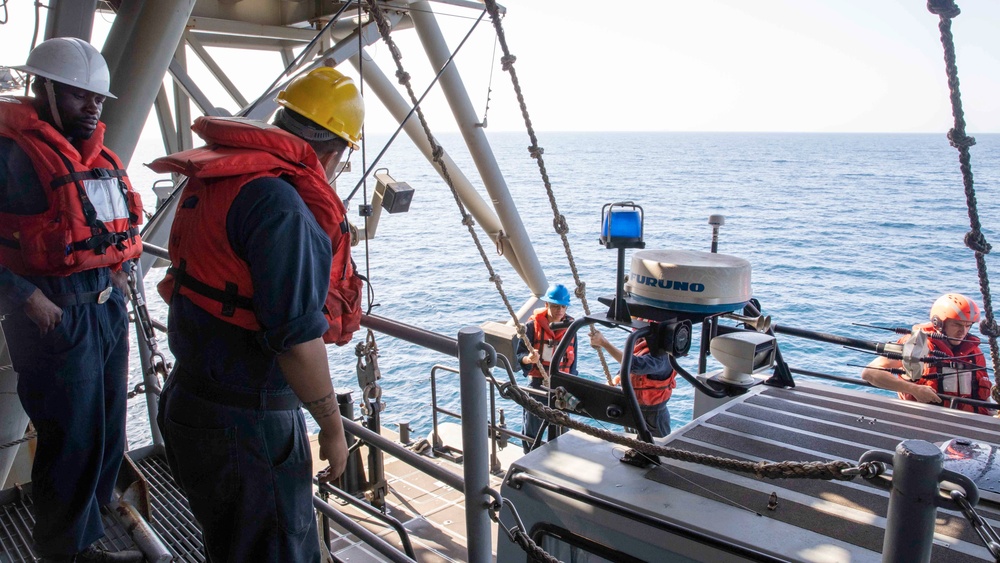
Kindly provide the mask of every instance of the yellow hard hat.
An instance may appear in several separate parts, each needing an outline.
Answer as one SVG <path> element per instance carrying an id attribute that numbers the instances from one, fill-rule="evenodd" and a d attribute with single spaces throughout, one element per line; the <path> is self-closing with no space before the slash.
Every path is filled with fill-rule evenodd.
<path id="1" fill-rule="evenodd" d="M 309 119 L 336 135 L 348 141 L 353 149 L 358 149 L 365 112 L 363 99 L 353 80 L 333 68 L 324 66 L 313 70 L 292 80 L 285 89 L 278 93 L 275 102 Z"/>

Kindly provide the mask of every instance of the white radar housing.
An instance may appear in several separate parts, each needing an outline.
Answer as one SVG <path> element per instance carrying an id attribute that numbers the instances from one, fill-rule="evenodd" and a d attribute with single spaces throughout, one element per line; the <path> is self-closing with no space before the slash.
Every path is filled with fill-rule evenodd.
<path id="1" fill-rule="evenodd" d="M 668 310 L 704 314 L 711 314 L 727 312 L 742 308 L 751 298 L 751 265 L 747 260 L 733 256 L 708 252 L 677 250 L 643 250 L 633 253 L 628 280 L 624 288 L 636 302 Z"/>

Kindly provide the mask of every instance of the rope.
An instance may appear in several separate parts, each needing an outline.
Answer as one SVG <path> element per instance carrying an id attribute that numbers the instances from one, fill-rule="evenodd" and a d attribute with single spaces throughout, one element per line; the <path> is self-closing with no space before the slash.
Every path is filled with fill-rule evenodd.
<path id="1" fill-rule="evenodd" d="M 28 431 L 22 438 L 0 445 L 0 450 L 8 449 L 9 448 L 34 439 L 37 437 L 37 432 L 33 431 Z"/>
<path id="2" fill-rule="evenodd" d="M 735 472 L 748 473 L 760 478 L 776 479 L 785 478 L 834 480 L 850 480 L 859 475 L 866 478 L 874 476 L 877 470 L 872 465 L 864 464 L 859 466 L 845 461 L 819 462 L 795 462 L 791 461 L 775 462 L 754 462 L 721 457 L 653 444 L 585 424 L 570 417 L 566 412 L 550 408 L 535 400 L 519 387 L 508 382 L 500 385 L 500 395 L 511 400 L 537 416 L 557 425 L 577 430 L 600 439 L 628 447 L 639 453 L 709 466 Z"/>
<path id="3" fill-rule="evenodd" d="M 501 59 L 502 69 L 510 74 L 511 79 L 531 143 L 528 149 L 530 157 L 536 159 L 553 214 L 553 226 L 556 233 L 560 236 L 572 273 L 576 287 L 575 294 L 580 300 L 586 315 L 591 315 L 586 293 L 585 284 L 581 279 L 570 245 L 568 237 L 569 229 L 565 216 L 560 213 L 543 158 L 544 149 L 539 146 L 514 65 L 516 57 L 510 53 L 503 30 L 496 0 L 485 0 L 486 7 L 490 14 L 503 54 Z M 597 350 L 608 384 L 612 384 L 612 375 L 602 348 Z M 590 328 L 591 335 L 597 331 L 596 327 L 592 324 Z"/>
<path id="4" fill-rule="evenodd" d="M 432 149 L 432 160 L 439 169 L 451 192 L 461 215 L 461 223 L 466 226 L 471 237 L 489 274 L 489 280 L 493 282 L 510 316 L 514 322 L 519 336 L 528 349 L 533 348 L 526 335 L 524 326 L 520 321 L 503 287 L 500 275 L 496 273 L 482 244 L 474 228 L 475 222 L 473 217 L 467 212 L 448 169 L 443 159 L 444 149 L 437 142 L 430 129 L 410 81 L 410 76 L 402 66 L 401 53 L 390 34 L 391 28 L 377 0 L 367 0 L 371 15 L 396 64 L 396 76 L 400 84 L 405 87 L 420 123 Z"/>
<path id="5" fill-rule="evenodd" d="M 985 257 L 990 252 L 991 247 L 982 231 L 972 173 L 970 149 L 975 143 L 975 139 L 966 134 L 966 126 L 960 93 L 954 41 L 951 29 L 951 19 L 960 15 L 960 10 L 953 0 L 928 0 L 927 7 L 930 12 L 939 16 L 939 27 L 944 54 L 954 125 L 947 135 L 951 145 L 959 151 L 959 160 L 971 229 L 965 236 L 964 242 L 974 252 L 976 263 L 985 319 L 980 323 L 980 332 L 988 338 L 994 373 L 994 383 L 991 394 L 995 402 L 1000 402 L 1000 347 L 997 339 L 1000 334 L 1000 329 L 994 316 L 986 261 Z"/>

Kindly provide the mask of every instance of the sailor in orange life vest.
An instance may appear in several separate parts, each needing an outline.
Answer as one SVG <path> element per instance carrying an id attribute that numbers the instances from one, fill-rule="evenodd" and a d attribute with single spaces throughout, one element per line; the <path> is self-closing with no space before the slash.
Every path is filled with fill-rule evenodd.
<path id="1" fill-rule="evenodd" d="M 942 403 L 944 407 L 952 407 L 951 401 L 941 399 L 937 394 L 972 398 L 986 401 L 990 400 L 992 383 L 985 370 L 985 359 L 979 347 L 980 339 L 968 333 L 980 317 L 980 309 L 974 301 L 961 294 L 946 294 L 937 299 L 930 310 L 930 322 L 918 325 L 913 328 L 929 333 L 943 336 L 943 338 L 930 338 L 928 342 L 931 351 L 944 352 L 951 360 L 936 364 L 924 364 L 923 376 L 915 382 L 903 376 L 897 376 L 884 369 L 902 368 L 902 361 L 878 357 L 862 371 L 862 377 L 876 387 L 896 391 L 901 399 L 929 403 Z M 955 401 L 955 407 L 961 410 L 983 414 L 992 414 L 989 409 Z M 898 341 L 904 343 L 911 336 L 905 336 Z"/>
<path id="2" fill-rule="evenodd" d="M 142 215 L 141 204 L 117 156 L 103 144 L 105 125 L 99 121 L 104 102 L 111 97 L 109 68 L 95 47 L 78 38 L 53 38 L 38 45 L 19 69 L 34 76 L 31 87 L 34 97 L 0 97 L 0 314 L 18 384 L 19 399 L 37 431 L 37 447 L 31 473 L 35 523 L 32 532 L 36 552 L 45 561 L 140 561 L 141 552 L 107 553 L 92 544 L 104 536 L 100 507 L 110 502 L 125 446 L 128 347 L 126 298 L 128 261 L 142 254 L 138 228 Z"/>
<path id="3" fill-rule="evenodd" d="M 312 464 L 306 424 L 300 406 L 304 405 L 319 426 L 319 457 L 331 464 L 321 477 L 330 481 L 344 472 L 348 452 L 324 343 L 346 344 L 359 327 L 361 282 L 352 262 L 344 205 L 327 181 L 347 151 L 360 143 L 365 104 L 353 80 L 333 68 L 321 67 L 293 79 L 275 99 L 280 106 L 272 125 L 240 118 L 199 118 L 192 127 L 208 146 L 160 158 L 149 166 L 157 172 L 177 172 L 189 177 L 180 198 L 169 241 L 171 266 L 158 291 L 169 301 L 168 334 L 176 365 L 162 391 L 159 421 L 169 463 L 202 529 L 209 561 L 250 561 L 319 562 L 321 557 L 312 500 Z"/>
<path id="4" fill-rule="evenodd" d="M 676 385 L 676 373 L 673 369 L 666 354 L 652 355 L 645 338 L 639 338 L 634 346 L 630 377 L 630 381 L 647 426 L 654 437 L 666 437 L 670 432 L 670 416 L 667 404 Z M 623 351 L 611 344 L 601 332 L 595 330 L 590 337 L 591 347 L 604 349 L 621 364 Z M 613 380 L 613 385 L 620 385 L 620 375 Z"/>
<path id="5" fill-rule="evenodd" d="M 561 284 L 551 285 L 541 300 L 546 303 L 545 308 L 537 309 L 526 324 L 526 336 L 533 346 L 530 350 L 519 339 L 516 356 L 523 372 L 530 377 L 529 386 L 536 389 L 543 389 L 544 377 L 537 367 L 540 358 L 543 367 L 548 371 L 554 351 L 574 318 L 566 314 L 570 299 L 570 294 L 567 288 Z M 577 374 L 576 348 L 577 343 L 575 336 L 568 346 L 559 366 L 559 370 L 575 375 Z M 542 420 L 525 409 L 523 422 L 522 433 L 528 436 L 537 437 L 542 425 Z M 550 441 L 561 433 L 559 427 L 550 426 L 548 434 Z M 525 453 L 529 451 L 531 443 L 524 440 L 523 445 Z"/>

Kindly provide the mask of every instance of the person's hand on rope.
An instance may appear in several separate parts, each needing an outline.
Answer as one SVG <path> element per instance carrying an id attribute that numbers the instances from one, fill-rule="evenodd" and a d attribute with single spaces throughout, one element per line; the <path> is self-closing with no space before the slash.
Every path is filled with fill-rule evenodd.
<path id="1" fill-rule="evenodd" d="M 590 344 L 593 348 L 598 349 L 606 349 L 610 344 L 604 335 L 600 331 L 594 330 L 590 333 Z"/>
<path id="2" fill-rule="evenodd" d="M 529 354 L 522 358 L 521 363 L 527 365 L 536 364 L 539 360 L 539 355 L 537 350 L 532 349 Z"/>

